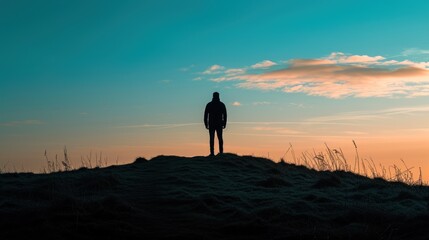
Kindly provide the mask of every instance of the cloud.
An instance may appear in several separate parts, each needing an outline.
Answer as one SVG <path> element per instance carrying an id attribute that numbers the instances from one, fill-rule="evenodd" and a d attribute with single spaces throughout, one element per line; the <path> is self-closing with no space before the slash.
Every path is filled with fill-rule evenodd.
<path id="1" fill-rule="evenodd" d="M 306 106 L 302 103 L 289 103 L 289 105 L 290 105 L 297 108 L 305 108 Z"/>
<path id="2" fill-rule="evenodd" d="M 220 65 L 214 64 L 216 65 L 213 65 L 203 72 L 203 74 L 213 74 L 220 73 L 221 69 L 222 70 L 226 68 Z"/>
<path id="3" fill-rule="evenodd" d="M 345 131 L 342 133 L 349 135 L 365 135 L 369 134 L 367 132 L 355 131 Z"/>
<path id="4" fill-rule="evenodd" d="M 393 108 L 385 109 L 377 112 L 384 114 L 391 115 L 405 114 L 418 113 L 425 112 L 429 112 L 429 105 L 424 105 L 422 106 L 404 107 Z"/>
<path id="5" fill-rule="evenodd" d="M 381 56 L 376 56 L 372 57 L 367 55 L 347 55 L 341 52 L 334 52 L 329 55 L 326 59 L 327 61 L 332 60 L 333 62 L 340 63 L 359 63 L 363 64 L 368 63 L 374 63 L 381 60 L 384 60 L 385 58 Z"/>
<path id="6" fill-rule="evenodd" d="M 258 102 L 253 102 L 253 105 L 270 105 L 273 103 L 266 101 L 262 101 Z"/>
<path id="7" fill-rule="evenodd" d="M 232 68 L 234 69 L 229 69 L 224 72 L 229 76 L 237 75 L 242 74 L 244 74 L 246 70 L 244 69 L 246 68 Z"/>
<path id="8" fill-rule="evenodd" d="M 429 54 L 429 50 L 425 50 L 416 48 L 410 48 L 412 49 L 408 49 L 402 52 L 402 55 L 406 56 L 415 55 Z"/>
<path id="9" fill-rule="evenodd" d="M 370 111 L 357 111 L 342 113 L 334 115 L 317 117 L 309 119 L 306 121 L 315 122 L 348 121 L 357 121 L 377 119 L 384 119 L 388 118 L 392 116 L 403 115 L 415 115 L 421 113 L 429 113 L 429 105 L 421 105 L 423 106 L 404 107 L 392 108 Z"/>
<path id="10" fill-rule="evenodd" d="M 146 124 L 132 125 L 120 126 L 117 128 L 137 128 L 154 129 L 161 129 L 174 128 L 191 126 L 198 125 L 202 125 L 202 123 L 169 123 L 167 124 Z"/>
<path id="11" fill-rule="evenodd" d="M 257 63 L 251 66 L 251 68 L 257 69 L 260 68 L 268 68 L 272 66 L 277 65 L 275 62 L 268 60 L 264 60 L 264 61 Z"/>
<path id="12" fill-rule="evenodd" d="M 241 106 L 242 104 L 240 102 L 236 101 L 232 103 L 232 106 Z"/>
<path id="13" fill-rule="evenodd" d="M 309 120 L 305 121 L 295 121 L 273 122 L 264 121 L 250 122 L 242 122 L 232 121 L 227 124 L 234 125 L 241 125 L 260 126 L 260 130 L 264 129 L 262 127 L 268 127 L 264 130 L 268 130 L 270 128 L 267 126 L 273 126 L 294 125 L 298 126 L 305 125 L 336 125 L 334 126 L 343 125 L 357 125 L 355 124 L 341 122 L 325 121 L 316 121 Z M 138 128 L 148 130 L 160 130 L 173 128 L 177 128 L 197 126 L 203 126 L 203 123 L 199 122 L 200 123 L 192 122 L 186 123 L 176 123 L 154 124 L 147 124 L 127 125 L 117 126 L 117 128 L 128 128 L 133 129 Z M 285 130 L 285 128 L 279 127 L 274 127 L 270 130 L 277 129 L 281 129 Z"/>
<path id="14" fill-rule="evenodd" d="M 38 120 L 25 120 L 21 121 L 16 121 L 6 122 L 0 123 L 0 126 L 5 127 L 25 126 L 34 125 L 40 125 L 45 124 L 42 121 Z"/>
<path id="15" fill-rule="evenodd" d="M 329 98 L 334 98 L 355 97 L 359 98 L 378 97 L 406 97 L 429 96 L 429 62 L 415 62 L 408 60 L 399 61 L 393 60 L 387 60 L 381 56 L 355 55 L 350 55 L 339 52 L 335 52 L 326 57 L 317 59 L 290 59 L 282 69 L 274 70 L 268 68 L 256 73 L 248 74 L 240 74 L 233 76 L 224 75 L 211 80 L 216 81 L 234 81 L 238 82 L 236 86 L 243 88 L 269 90 L 280 90 L 286 93 L 302 93 L 314 96 L 321 96 Z"/>
<path id="16" fill-rule="evenodd" d="M 276 133 L 281 134 L 302 134 L 305 132 L 294 130 L 289 128 L 281 127 L 271 127 L 263 126 L 259 126 L 257 127 L 253 127 L 252 130 L 256 131 L 260 131 Z"/>

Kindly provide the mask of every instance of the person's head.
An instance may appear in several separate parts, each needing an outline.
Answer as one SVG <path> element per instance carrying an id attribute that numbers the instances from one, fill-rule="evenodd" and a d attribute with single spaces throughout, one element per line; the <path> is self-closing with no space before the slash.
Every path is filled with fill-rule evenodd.
<path id="1" fill-rule="evenodd" d="M 213 100 L 220 100 L 219 93 L 218 92 L 214 92 L 213 95 Z"/>

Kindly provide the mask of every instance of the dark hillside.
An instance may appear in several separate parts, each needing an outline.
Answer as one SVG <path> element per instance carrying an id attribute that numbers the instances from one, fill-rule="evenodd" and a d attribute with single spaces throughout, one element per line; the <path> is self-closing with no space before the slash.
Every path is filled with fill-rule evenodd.
<path id="1" fill-rule="evenodd" d="M 2 239 L 40 238 L 45 239 L 260 239 L 427 239 L 429 222 L 429 187 L 387 182 L 381 179 L 371 179 L 344 172 L 319 172 L 302 167 L 283 163 L 275 163 L 267 159 L 229 154 L 215 157 L 195 157 L 159 156 L 150 160 L 138 159 L 134 164 L 47 174 L 0 174 L 0 227 Z"/>

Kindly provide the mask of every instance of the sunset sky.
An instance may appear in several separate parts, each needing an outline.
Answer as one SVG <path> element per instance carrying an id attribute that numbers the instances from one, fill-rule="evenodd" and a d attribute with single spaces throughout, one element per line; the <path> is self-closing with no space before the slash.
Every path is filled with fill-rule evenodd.
<path id="1" fill-rule="evenodd" d="M 203 125 L 203 111 L 213 92 L 218 91 L 228 110 L 229 122 L 224 134 L 225 152 L 269 157 L 277 161 L 292 143 L 296 151 L 322 151 L 325 143 L 334 148 L 342 148 L 350 159 L 354 158 L 353 139 L 357 143 L 361 157 L 370 158 L 385 165 L 398 164 L 402 158 L 409 166 L 421 167 L 429 180 L 429 60 L 428 1 L 328 1 L 121 1 L 0 1 L 0 169 L 38 171 L 45 167 L 44 151 L 53 159 L 66 145 L 73 164 L 79 165 L 81 157 L 101 153 L 111 163 L 129 163 L 138 156 L 151 157 L 158 155 L 209 155 L 208 134 Z"/>

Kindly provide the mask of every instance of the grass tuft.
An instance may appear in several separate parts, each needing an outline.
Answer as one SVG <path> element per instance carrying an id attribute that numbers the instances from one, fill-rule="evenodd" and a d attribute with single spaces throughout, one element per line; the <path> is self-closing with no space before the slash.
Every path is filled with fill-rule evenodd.
<path id="1" fill-rule="evenodd" d="M 408 167 L 403 159 L 401 159 L 402 166 L 394 165 L 386 167 L 380 164 L 376 165 L 373 159 L 364 159 L 359 156 L 358 146 L 354 140 L 352 142 L 355 149 L 355 156 L 353 166 L 347 160 L 342 150 L 343 149 L 336 149 L 330 148 L 325 142 L 325 150 L 320 152 L 315 151 L 311 152 L 306 151 L 301 153 L 300 157 L 296 157 L 291 142 L 289 145 L 288 149 L 280 160 L 281 162 L 304 166 L 308 168 L 320 171 L 341 171 L 350 172 L 367 177 L 375 179 L 376 178 L 394 182 L 401 182 L 410 185 L 420 185 L 418 186 L 426 185 L 423 181 L 421 168 L 419 168 L 419 175 L 417 179 L 415 179 L 412 171 L 414 167 Z M 287 160 L 288 153 L 292 156 Z"/>

